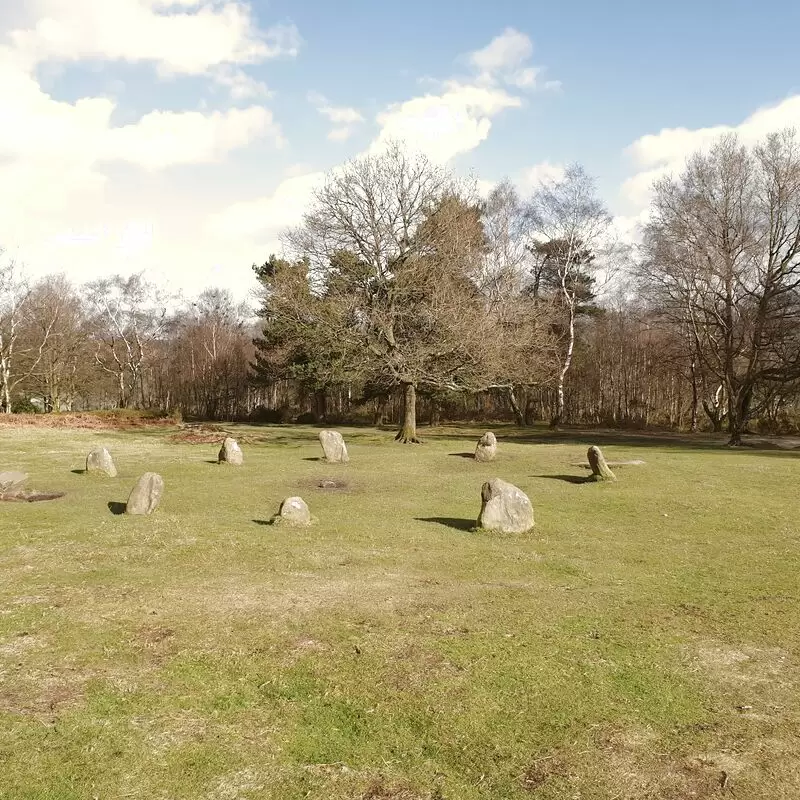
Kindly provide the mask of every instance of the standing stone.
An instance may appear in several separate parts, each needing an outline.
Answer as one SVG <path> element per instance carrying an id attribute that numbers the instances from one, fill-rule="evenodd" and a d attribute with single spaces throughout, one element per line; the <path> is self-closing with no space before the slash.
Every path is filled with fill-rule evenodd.
<path id="1" fill-rule="evenodd" d="M 324 454 L 325 460 L 329 463 L 340 463 L 345 464 L 349 462 L 349 458 L 346 446 L 343 437 L 338 431 L 332 430 L 322 430 L 319 434 L 319 438 Z"/>
<path id="2" fill-rule="evenodd" d="M 126 508 L 126 513 L 132 515 L 150 515 L 157 507 L 163 494 L 164 484 L 163 478 L 156 473 L 148 472 L 140 477 L 130 494 Z"/>
<path id="3" fill-rule="evenodd" d="M 497 449 L 497 442 L 495 434 L 491 432 L 486 432 L 480 439 L 477 445 L 475 453 L 475 460 L 479 462 L 488 462 L 495 460 Z"/>
<path id="4" fill-rule="evenodd" d="M 616 476 L 609 467 L 599 447 L 593 446 L 588 449 L 587 455 L 592 474 L 589 480 L 600 481 L 616 481 Z"/>
<path id="5" fill-rule="evenodd" d="M 483 484 L 481 493 L 482 499 L 482 505 L 477 525 L 482 529 L 511 533 L 523 533 L 531 529 L 534 525 L 533 510 L 528 496 L 517 487 L 503 480 L 498 478 Z"/>
<path id="6" fill-rule="evenodd" d="M 117 471 L 111 455 L 108 449 L 104 447 L 100 447 L 92 450 L 88 455 L 86 461 L 86 472 L 89 474 L 101 474 L 110 477 L 117 477 Z"/>
<path id="7" fill-rule="evenodd" d="M 227 463 L 232 465 L 239 466 L 243 464 L 243 453 L 237 441 L 230 437 L 226 437 L 218 454 L 218 463 Z"/>
<path id="8" fill-rule="evenodd" d="M 22 485 L 28 478 L 28 474 L 17 471 L 5 471 L 0 473 L 0 495 L 9 494 L 20 489 Z"/>
<path id="9" fill-rule="evenodd" d="M 307 526 L 311 524 L 312 520 L 309 508 L 303 499 L 298 496 L 294 496 L 285 499 L 280 506 L 279 518 L 282 522 L 298 526 Z"/>

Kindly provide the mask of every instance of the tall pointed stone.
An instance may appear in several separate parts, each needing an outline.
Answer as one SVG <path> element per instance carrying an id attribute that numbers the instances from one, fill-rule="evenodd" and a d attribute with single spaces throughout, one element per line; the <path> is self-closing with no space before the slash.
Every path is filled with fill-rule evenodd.
<path id="1" fill-rule="evenodd" d="M 590 480 L 599 481 L 616 481 L 616 476 L 609 467 L 600 448 L 596 446 L 592 446 L 588 450 L 587 454 L 589 463 L 592 473 Z"/>
<path id="2" fill-rule="evenodd" d="M 140 477 L 131 492 L 126 507 L 126 513 L 130 515 L 149 515 L 157 508 L 163 495 L 164 483 L 163 478 L 155 473 L 147 472 Z"/>
<path id="3" fill-rule="evenodd" d="M 338 431 L 332 430 L 322 430 L 319 434 L 319 438 L 324 454 L 325 460 L 329 463 L 338 463 L 345 464 L 349 462 L 349 457 L 343 437 Z"/>

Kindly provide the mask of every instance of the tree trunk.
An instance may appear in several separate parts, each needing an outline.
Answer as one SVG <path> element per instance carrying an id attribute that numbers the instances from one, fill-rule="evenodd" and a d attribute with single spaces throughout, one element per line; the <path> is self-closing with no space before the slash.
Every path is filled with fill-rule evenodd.
<path id="1" fill-rule="evenodd" d="M 429 425 L 433 427 L 440 425 L 441 415 L 441 408 L 439 403 L 435 398 L 431 398 L 430 402 Z"/>
<path id="2" fill-rule="evenodd" d="M 563 420 L 565 407 L 564 390 L 565 378 L 570 368 L 574 350 L 575 340 L 575 320 L 574 297 L 570 301 L 568 298 L 569 308 L 568 343 L 564 362 L 559 372 L 558 377 L 556 403 L 556 408 L 555 413 L 551 419 L 550 428 L 554 430 L 558 428 Z"/>
<path id="3" fill-rule="evenodd" d="M 403 443 L 421 443 L 421 440 L 417 437 L 416 428 L 416 389 L 413 383 L 407 382 L 402 384 L 404 392 L 404 412 L 403 423 L 401 428 L 394 439 Z"/>
<path id="4" fill-rule="evenodd" d="M 520 407 L 515 394 L 514 388 L 513 386 L 508 389 L 508 396 L 512 411 L 517 425 L 520 426 L 525 426 L 525 418 L 521 408 Z"/>
<path id="5" fill-rule="evenodd" d="M 728 446 L 734 447 L 742 445 L 742 436 L 745 432 L 749 421 L 750 407 L 752 392 L 749 388 L 741 389 L 737 393 L 730 392 L 730 397 L 728 419 L 728 430 L 730 434 Z"/>
<path id="6" fill-rule="evenodd" d="M 388 398 L 385 395 L 375 400 L 374 421 L 375 427 L 384 425 L 387 413 Z"/>
<path id="7" fill-rule="evenodd" d="M 698 407 L 699 403 L 698 396 L 698 384 L 696 370 L 696 362 L 694 358 L 691 359 L 691 380 L 692 392 L 690 429 L 692 433 L 696 433 L 698 429 Z"/>
<path id="8" fill-rule="evenodd" d="M 314 394 L 314 414 L 318 421 L 325 422 L 327 417 L 327 391 L 323 389 L 321 390 L 316 390 Z"/>

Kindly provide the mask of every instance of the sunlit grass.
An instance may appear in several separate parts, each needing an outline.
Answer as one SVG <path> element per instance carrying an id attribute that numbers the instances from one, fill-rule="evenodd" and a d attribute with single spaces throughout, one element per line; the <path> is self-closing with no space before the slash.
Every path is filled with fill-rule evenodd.
<path id="1" fill-rule="evenodd" d="M 799 462 L 793 454 L 725 450 L 707 442 L 531 433 L 499 428 L 499 461 L 482 465 L 457 454 L 472 451 L 481 431 L 445 427 L 428 432 L 424 446 L 394 445 L 390 432 L 342 428 L 352 457 L 349 466 L 326 466 L 313 428 L 235 428 L 246 456 L 244 468 L 215 465 L 218 445 L 175 444 L 163 429 L 143 434 L 0 429 L 5 466 L 30 472 L 30 488 L 68 492 L 61 501 L 0 504 L 0 798 L 524 798 L 678 798 L 718 796 L 723 782 L 741 798 L 799 797 L 798 686 Z M 469 532 L 479 510 L 481 483 L 494 476 L 510 480 L 532 497 L 537 526 L 528 536 L 501 536 Z M 139 473 L 161 472 L 167 487 L 161 508 L 149 519 L 114 515 L 108 505 L 123 502 Z M 597 439 L 609 460 L 644 458 L 646 466 L 620 468 L 616 485 L 578 484 L 566 480 L 586 473 L 572 466 Z M 302 530 L 264 526 L 285 496 L 303 495 L 319 522 Z M 113 481 L 79 474 L 89 448 L 108 444 L 121 474 Z M 348 483 L 342 491 L 317 488 L 323 477 Z"/>

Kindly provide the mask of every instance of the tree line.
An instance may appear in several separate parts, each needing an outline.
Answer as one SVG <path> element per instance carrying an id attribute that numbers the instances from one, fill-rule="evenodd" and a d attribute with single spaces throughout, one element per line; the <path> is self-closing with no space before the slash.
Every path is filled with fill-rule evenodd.
<path id="1" fill-rule="evenodd" d="M 800 377 L 800 153 L 795 133 L 783 130 L 751 148 L 729 135 L 691 157 L 680 175 L 663 178 L 654 185 L 652 205 L 639 245 L 623 245 L 590 176 L 578 164 L 524 196 L 506 179 L 481 199 L 472 184 L 397 144 L 334 169 L 314 195 L 300 224 L 284 233 L 282 253 L 253 266 L 259 289 L 254 310 L 234 302 L 229 292 L 211 287 L 193 300 L 176 303 L 140 275 L 111 277 L 75 288 L 60 274 L 30 284 L 8 260 L 0 271 L 0 406 L 4 411 L 134 407 L 209 419 L 397 422 L 400 442 L 419 441 L 418 421 L 510 419 L 521 425 L 546 420 L 553 428 L 565 423 L 727 430 L 734 445 L 753 425 L 776 431 L 795 428 Z"/>

